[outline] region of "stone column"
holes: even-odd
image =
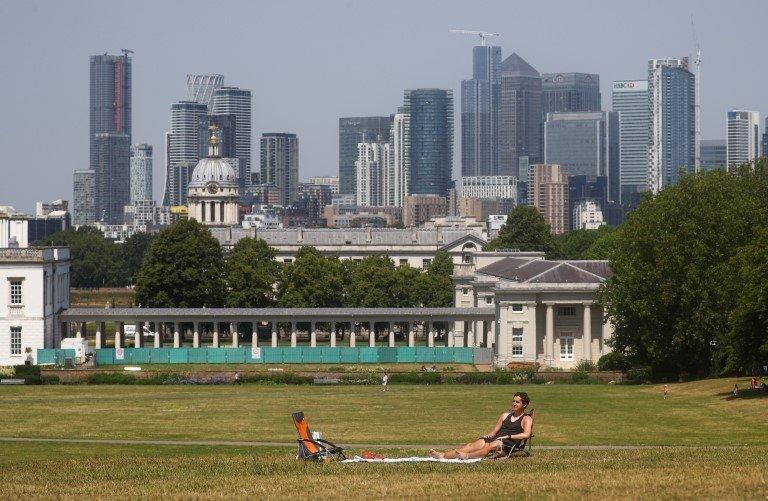
[[[124,333],[124,323],[122,322],[118,322],[117,325],[117,329],[115,333],[115,348],[122,348],[123,337]]]
[[[611,350],[606,343],[613,337],[614,331],[614,327],[610,320],[605,318],[605,310],[603,310],[603,318],[604,316],[602,327],[601,353],[602,356],[610,352]]]
[[[390,322],[386,325],[388,325],[388,330],[389,344],[388,342],[389,347],[395,347],[395,339],[394,326],[392,322]]]
[[[213,325],[213,338],[212,347],[215,348],[219,348],[220,345],[219,340],[219,331],[218,333],[219,327],[218,322],[214,322]]]
[[[230,325],[230,331],[232,338],[232,347],[236,349],[239,345],[238,324],[237,322],[231,322]]]
[[[592,336],[591,313],[591,303],[584,303],[583,308],[583,358],[588,361],[592,361]]]
[[[408,337],[408,346],[410,347],[414,347],[415,345],[415,322],[409,322],[408,330],[409,328]]]
[[[465,343],[466,347],[474,347],[475,342],[474,331],[475,326],[475,322],[471,321],[467,321],[464,325],[468,326],[468,330],[466,334]]]
[[[486,332],[486,346],[487,348],[491,348],[493,347],[494,339],[494,325],[496,322],[495,320],[493,321],[489,321],[488,324]]]
[[[356,345],[356,341],[355,324],[352,320],[350,323],[349,345],[349,347],[355,347]]]
[[[256,329],[253,329],[252,335],[251,338],[251,347],[253,348],[258,347],[258,334]]]
[[[545,359],[548,365],[552,366],[554,362],[554,303],[546,303],[546,320],[545,343]]]
[[[310,347],[316,347],[317,343],[316,324],[313,320],[310,324]]]
[[[75,324],[77,325],[76,338],[82,338],[84,333],[87,333],[86,328],[86,323],[84,322],[79,322]]]
[[[433,328],[433,323],[431,320],[427,322],[427,326],[428,330],[427,337],[428,347],[434,347],[434,340],[435,334]]]
[[[178,322],[174,322],[173,344],[174,349],[175,348],[179,348],[181,344],[180,333],[180,323]]]
[[[143,336],[143,322],[135,322],[134,343],[134,348],[138,348],[142,346]]]
[[[336,347],[337,343],[336,334],[336,324],[337,323],[333,322],[330,325],[330,347]]]
[[[96,324],[95,343],[95,349],[102,349],[104,346],[103,337],[105,333],[105,326],[104,322],[99,322]]]
[[[156,324],[156,328],[154,336],[154,348],[160,348],[162,345],[162,336],[161,332],[164,327],[164,326],[161,322],[157,322]]]
[[[200,327],[201,323],[199,322],[194,322],[193,341],[193,347],[195,348],[199,348],[200,346]]]
[[[375,347],[376,343],[375,334],[376,334],[375,329],[375,321],[371,321],[370,323],[369,321],[369,346],[371,347]]]
[[[297,326],[296,322],[291,322],[291,347],[296,347],[297,345]]]
[[[447,339],[447,346],[450,347],[455,347],[455,334],[453,330],[452,330],[448,332]]]
[[[271,332],[271,346],[273,347],[277,347],[278,345],[278,326],[277,322],[273,320],[270,324]],[[254,322],[254,329],[256,328],[256,324]]]

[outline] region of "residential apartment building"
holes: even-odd
[[[568,182],[567,177],[560,166],[556,164],[534,164],[529,167],[528,192],[528,205],[534,207],[539,211],[550,226],[552,234],[561,234],[569,231],[568,196]]]

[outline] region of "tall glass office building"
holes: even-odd
[[[542,78],[542,109],[545,120],[548,113],[561,112],[585,112],[601,110],[601,96],[599,84],[599,75],[584,73],[543,73]]]
[[[208,111],[214,115],[232,115],[236,116],[235,125],[235,156],[239,161],[241,175],[239,181],[241,187],[250,187],[252,167],[252,90],[233,87],[221,87],[213,91],[213,101],[212,110]],[[240,194],[244,193],[241,189]]]
[[[514,52],[502,62],[501,85],[501,103],[499,125],[500,175],[514,175],[518,170],[520,157],[527,157],[530,164],[540,163],[542,159],[542,116],[541,111],[542,85],[540,73]]]
[[[404,112],[409,115],[410,143],[410,195],[431,195],[448,196],[451,185],[453,156],[454,111],[452,90],[438,89],[426,89],[404,90]]]
[[[727,165],[730,167],[737,167],[745,163],[753,162],[759,155],[760,144],[759,123],[759,112],[747,110],[729,110],[727,113]]]
[[[357,146],[359,142],[390,141],[390,131],[392,124],[392,118],[388,116],[371,116],[367,117],[345,117],[339,118],[339,194],[356,194],[356,184],[355,163],[358,157],[358,150]]]
[[[705,172],[718,169],[725,169],[727,165],[727,145],[725,140],[720,139],[716,140],[702,140],[700,145],[701,157],[700,164],[701,170]]]
[[[619,176],[619,127],[617,112],[598,112],[562,113],[549,113],[545,125],[545,164],[560,164],[565,176],[585,176],[589,180],[593,180],[599,176],[605,176],[608,180],[608,201],[618,201],[620,181]]]
[[[261,153],[260,174],[261,184],[271,184],[277,187],[279,192],[279,203],[284,206],[288,206],[296,200],[298,193],[299,159],[298,139],[296,134],[288,133],[264,133],[261,138],[260,145]]]
[[[206,120],[207,106],[198,102],[188,101],[181,101],[171,105],[171,130],[166,139],[166,178],[163,204],[173,206],[186,205],[188,178],[201,156],[201,145],[205,140],[202,134],[201,125]]]
[[[494,46],[475,46],[473,50],[473,78],[462,82],[461,142],[462,152],[462,176],[475,176],[494,175],[498,172],[499,160],[499,149],[498,145],[499,135],[499,115],[501,84],[501,48]]]
[[[95,142],[96,162],[93,169],[95,176],[95,208],[97,221],[113,224],[119,224],[123,222],[123,208],[130,203],[130,136],[126,134],[102,133],[94,135]]]
[[[648,170],[649,101],[648,96],[648,82],[644,80],[622,80],[613,82],[612,99],[613,111],[617,113],[619,121],[620,165],[620,176],[621,198],[622,203],[638,198],[638,194],[647,190]]]
[[[142,143],[133,146],[131,150],[130,169],[130,202],[152,200],[152,187],[153,149],[151,145]]]

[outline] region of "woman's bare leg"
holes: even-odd
[[[485,440],[481,438],[473,442],[468,443],[455,449],[452,449],[440,452],[433,449],[429,451],[431,456],[441,459],[450,459],[462,457],[464,455],[482,450],[486,444]]]

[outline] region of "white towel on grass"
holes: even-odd
[[[465,464],[478,462],[482,460],[482,458],[477,458],[462,460],[464,459],[440,459],[432,457],[411,457],[395,458],[373,459],[366,459],[356,455],[351,459],[347,459],[340,462],[345,463],[354,463],[358,462],[375,463],[393,463],[416,462],[429,462],[452,463],[456,463]]]

